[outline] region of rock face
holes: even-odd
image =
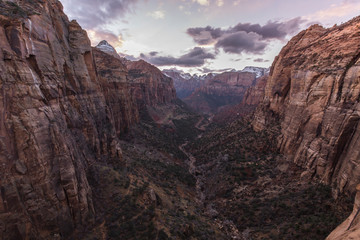
[[[139,110],[134,98],[132,96],[128,79],[128,70],[124,64],[116,57],[98,48],[93,48],[93,53],[99,80],[102,90],[106,99],[107,106],[109,106],[109,112],[110,110],[114,120],[114,125],[118,134],[128,129],[132,125],[139,121]]]
[[[335,196],[344,191],[353,192],[360,179],[360,171],[359,167],[360,159],[360,127],[359,123],[360,115],[360,86],[359,82],[360,76],[360,18],[355,18],[347,23],[327,29],[318,25],[314,25],[295,36],[282,50],[275,60],[271,68],[270,76],[266,86],[264,102],[258,109],[253,125],[256,130],[262,130],[271,116],[279,119],[281,124],[281,133],[278,139],[278,146],[280,150],[297,164],[307,170],[304,175],[316,176],[324,182],[333,185]]]
[[[256,76],[254,73],[244,72],[226,72],[215,76],[215,77],[210,80],[202,87],[198,89],[190,96],[183,100],[195,110],[199,112],[208,113],[214,113],[218,111],[220,107],[232,104],[240,103],[247,89],[255,84]]]
[[[183,71],[175,69],[166,69],[161,71],[167,76],[174,80],[174,84],[177,94],[180,99],[184,99],[191,95],[195,91],[204,86],[219,75],[219,73],[210,73],[202,75],[198,75],[196,74],[192,75],[188,73],[184,73]],[[240,71],[232,70],[227,73],[229,75],[231,72],[234,76],[237,73],[246,72],[255,74],[256,78],[259,78],[267,74],[268,76],[269,68],[264,68],[258,67],[248,66]],[[220,76],[220,78],[224,78],[224,76]]]
[[[174,83],[174,88],[175,86],[177,96],[181,99],[183,99],[189,96],[197,89],[201,87],[206,84],[208,80],[212,79],[212,78],[216,75],[211,73],[202,76],[186,74],[182,72],[174,70],[163,70],[163,73],[173,79]]]
[[[267,75],[261,77],[256,79],[256,81],[255,85],[247,89],[244,95],[242,103],[243,105],[256,106],[261,103],[264,97],[265,91],[265,87],[269,76]]]
[[[91,223],[94,219],[95,212],[92,202],[92,193],[87,180],[86,170],[95,160],[112,161],[121,161],[121,153],[114,128],[111,123],[113,118],[107,110],[106,102],[97,78],[89,40],[86,33],[75,21],[69,22],[63,12],[60,2],[53,0],[30,5],[25,2],[19,5],[12,3],[1,3],[5,10],[10,10],[14,5],[24,16],[0,14],[0,67],[1,71],[0,126],[0,179],[1,185],[0,208],[0,232],[2,239],[52,238],[57,235],[67,237],[75,227]],[[32,14],[36,10],[39,14]]]
[[[172,100],[176,99],[176,90],[174,89],[173,80],[162,73],[159,69],[152,65],[142,60],[137,61],[129,61],[126,63],[128,70],[128,79],[131,90],[131,94],[134,98],[136,103],[139,108],[143,107],[146,105],[153,106],[157,104],[167,103],[172,101]]]
[[[101,51],[106,53],[118,59],[121,59],[119,55],[116,51],[113,46],[112,46],[105,40],[103,40],[95,47]]]
[[[255,111],[256,107],[261,103],[264,97],[266,82],[267,84],[268,75],[266,75],[256,79],[255,85],[248,88],[245,93],[241,103],[234,106],[230,106],[222,107],[220,111],[214,116],[213,121],[221,123],[229,123],[234,121],[240,117],[248,115]]]
[[[250,66],[248,66],[244,68],[241,72],[248,72],[255,73],[256,77],[259,78],[265,75],[268,75],[269,73],[270,68],[269,70],[269,68],[265,68]]]
[[[123,130],[138,120],[138,108],[145,104],[165,103],[175,98],[175,91],[172,85],[172,81],[151,65],[143,63],[132,63],[129,71],[120,61],[96,49],[92,50],[86,32],[74,21],[70,22],[64,13],[60,2],[56,0],[40,1],[0,2],[0,87],[1,91],[0,108],[0,239],[53,239],[69,237],[75,229],[79,230],[91,226],[98,214],[93,206],[92,190],[88,181],[88,171],[95,162],[122,162],[122,154],[117,135]]]
[[[352,239],[359,239],[360,237],[360,228],[359,226],[360,222],[360,218],[359,214],[360,210],[360,185],[358,185],[356,189],[357,191],[355,198],[355,201],[353,210],[350,216],[339,226],[325,239],[328,240],[333,240]]]

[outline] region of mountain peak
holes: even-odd
[[[99,44],[95,47],[100,50],[101,50],[101,51],[106,53],[119,59],[120,59],[120,58],[119,54],[118,54],[113,46],[109,44],[106,40],[103,40],[99,42]]]

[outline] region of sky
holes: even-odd
[[[234,69],[240,70],[247,66],[269,67],[276,56],[291,37],[313,24],[319,24],[328,27],[346,22],[360,13],[360,0],[354,0],[61,0],[65,12],[70,20],[76,19],[82,27],[86,29],[93,46],[105,38],[122,55],[132,60],[141,58],[163,69],[175,68],[185,72],[201,74],[211,72],[218,72]]]

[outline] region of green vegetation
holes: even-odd
[[[252,239],[323,239],[348,216],[352,208],[352,201],[347,198],[333,200],[330,187],[320,184],[299,181],[300,175],[303,170],[287,160],[276,152],[276,139],[279,128],[275,121],[267,130],[260,132],[254,132],[247,120],[238,120],[225,126],[212,125],[210,130],[200,139],[191,144],[188,148],[198,160],[197,165],[212,166],[205,169],[207,180],[206,187],[211,202],[215,204],[219,214],[218,218],[231,220],[237,227],[240,232],[248,229]],[[286,166],[287,170],[281,171],[276,167],[282,164]]]

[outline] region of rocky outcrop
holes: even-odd
[[[86,33],[75,20],[70,22],[64,13],[61,3],[56,0],[46,1],[0,1],[0,129],[0,239],[67,239],[75,231],[90,227],[99,213],[94,208],[92,190],[88,180],[89,169],[96,163],[122,163],[122,154],[118,139],[120,133],[138,121],[140,108],[145,105],[155,105],[161,103],[167,103],[176,98],[171,79],[164,76],[158,69],[144,62],[129,63],[129,70],[118,58],[105,53],[99,48],[92,49]]]
[[[113,118],[108,108],[97,77],[89,40],[86,33],[75,21],[69,22],[62,10],[62,6],[58,0],[36,1],[1,2],[0,27],[0,72],[1,76],[0,121],[0,233],[1,239],[47,239],[66,238],[75,230],[92,223],[96,212],[93,207],[92,192],[87,179],[87,170],[94,161],[121,161],[121,151],[112,122]]]
[[[97,48],[92,48],[100,85],[105,97],[107,105],[113,117],[116,130],[118,135],[122,132],[127,130],[132,125],[133,125],[139,121],[139,110],[134,98],[132,97],[130,85],[128,79],[128,70],[121,60],[102,50]]]
[[[355,239],[359,239],[360,237],[360,214],[359,216],[360,210],[360,186],[359,184],[356,188],[357,194],[356,192],[354,207],[352,212],[348,218],[329,235],[326,239],[327,240],[334,240]]]
[[[265,75],[268,75],[269,74],[269,70],[271,69],[267,68],[264,68],[252,66],[247,66],[242,70],[240,71],[243,72],[250,72],[255,74],[257,78],[259,78]]]
[[[256,130],[260,130],[264,128],[270,116],[279,117],[281,125],[281,133],[278,139],[278,146],[280,150],[297,164],[306,169],[305,175],[318,177],[321,181],[333,185],[335,197],[338,193],[346,191],[353,192],[360,179],[359,161],[360,131],[359,121],[360,117],[360,86],[359,82],[360,74],[360,18],[355,18],[347,23],[327,29],[318,25],[314,25],[298,34],[284,47],[276,58],[271,68],[270,76],[266,86],[264,102],[258,109],[253,125]]]
[[[98,45],[95,47],[101,51],[106,53],[120,60],[121,59],[120,55],[116,52],[115,48],[109,44],[106,40],[101,40],[103,41],[100,41]]]
[[[223,123],[227,124],[239,119],[240,118],[248,115],[254,112],[256,108],[262,101],[264,97],[265,92],[265,88],[268,77],[268,75],[266,75],[256,79],[255,85],[248,88],[245,93],[241,103],[234,105],[222,107],[219,112],[214,115],[213,121],[219,123]]]
[[[268,74],[257,79],[255,85],[248,88],[245,93],[242,101],[242,105],[256,106],[261,103],[264,97],[265,92],[265,88],[268,78]]]
[[[168,103],[176,99],[176,91],[173,84],[173,80],[162,73],[159,69],[152,65],[142,60],[137,61],[129,61],[126,63],[128,71],[128,78],[131,94],[135,101],[138,107],[141,108],[146,105],[153,106],[159,104]]]
[[[212,78],[216,75],[211,73],[202,76],[186,74],[180,71],[171,69],[169,70],[163,70],[162,72],[167,76],[173,79],[174,82],[174,86],[176,90],[177,98],[178,96],[181,100],[189,96],[197,89],[201,87],[206,84],[208,80],[212,79]]]
[[[136,62],[128,61],[123,61],[115,57],[106,50],[97,47],[93,49],[93,53],[100,84],[105,97],[107,105],[113,117],[116,130],[118,135],[122,132],[127,130],[131,126],[139,122],[139,113],[140,109],[147,105],[152,106],[169,103],[176,98],[172,79],[161,73],[161,71],[154,66],[142,60]]]
[[[240,103],[247,89],[255,84],[256,76],[254,73],[244,72],[227,72],[217,75],[212,79],[207,82],[204,86],[198,89],[190,96],[183,100],[190,106],[190,107],[199,112],[208,113],[214,113],[218,111],[220,107],[233,104]]]

